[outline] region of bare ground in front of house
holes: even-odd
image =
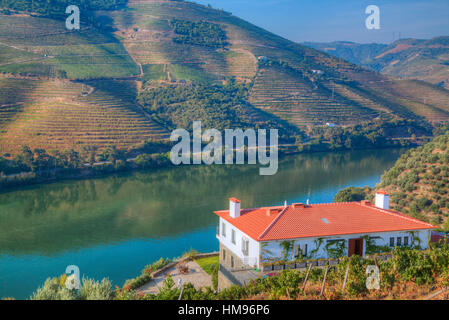
[[[182,279],[182,284],[191,283],[198,289],[202,287],[212,287],[211,276],[204,271],[195,261],[188,261],[184,263],[189,269],[189,272],[186,274],[180,274],[177,268],[178,265],[175,265],[156,277],[151,281],[136,290],[148,294],[157,294],[162,286],[164,279],[166,279],[169,274],[174,281],[177,287],[179,279]]]

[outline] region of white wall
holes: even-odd
[[[405,232],[386,232],[382,233],[356,234],[342,236],[324,237],[320,249],[313,258],[328,258],[325,248],[327,240],[337,240],[341,239],[345,240],[346,254],[348,249],[348,239],[360,238],[368,235],[371,237],[380,237],[379,239],[375,239],[375,244],[381,246],[389,246],[390,242],[390,237],[394,237],[396,246],[396,237],[402,237],[402,245],[404,237],[409,237],[409,245],[411,245],[411,237],[409,233]],[[262,246],[261,250],[262,254],[262,261],[271,258],[276,260],[282,258],[282,253],[283,248],[281,245],[282,241],[276,240],[278,241],[268,241],[266,246]],[[316,247],[316,238],[302,238],[300,239],[293,239],[294,246],[299,245],[301,249],[303,244],[308,244],[308,256]],[[428,240],[431,231],[428,230],[416,231],[416,235],[420,240],[422,249],[426,249]],[[294,247],[291,251],[287,260],[294,260]],[[363,255],[365,255],[366,249],[366,244],[364,240],[363,251]]]
[[[226,247],[230,250],[243,261],[245,257],[242,252],[242,236],[249,240],[249,247],[247,259],[248,263],[251,267],[255,265],[259,267],[260,243],[253,239],[233,226],[225,220],[220,217],[219,222],[219,235],[217,235],[218,240]],[[231,241],[231,230],[234,229],[236,233],[236,242],[234,245]],[[222,230],[223,222],[226,226],[226,235],[224,238],[222,235]]]

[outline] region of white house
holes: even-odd
[[[241,209],[239,200],[231,197],[229,210],[215,211],[219,218],[219,225],[217,236],[220,246],[220,265],[229,271],[245,268],[261,268],[262,263],[282,260],[291,261],[301,257],[310,259],[329,258],[345,255],[350,256],[354,254],[365,256],[368,247],[372,250],[376,246],[387,246],[392,247],[417,245],[424,249],[435,226],[410,217],[389,209],[389,194],[380,191],[376,195],[376,203],[372,204],[368,201],[340,203],[318,204],[309,204],[295,203],[290,205],[245,209]]]

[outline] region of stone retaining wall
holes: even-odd
[[[328,262],[331,266],[339,264],[342,259],[321,259],[319,260],[310,260],[298,262],[294,262],[278,263],[267,264],[263,265],[261,271],[264,272],[281,270],[288,269],[303,269],[309,267],[311,264],[314,268],[316,266],[320,267],[321,266],[325,266]],[[379,260],[385,260],[393,258],[392,254],[379,254],[377,255],[367,255],[366,258],[373,259],[375,258]]]

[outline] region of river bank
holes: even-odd
[[[399,157],[407,149],[382,149],[325,153],[297,154],[280,159],[278,173],[273,176],[260,176],[257,165],[187,166],[144,171],[124,172],[93,179],[69,180],[28,187],[0,194],[0,297],[12,296],[18,298],[26,298],[48,278],[63,274],[68,265],[77,265],[83,275],[96,279],[107,277],[116,285],[121,286],[130,276],[140,274],[142,267],[162,257],[177,257],[193,248],[200,252],[218,251],[218,243],[215,239],[217,221],[213,211],[227,208],[229,196],[239,196],[243,207],[258,207],[305,201],[309,199],[311,203],[331,202],[338,191],[347,186],[373,186],[380,181],[380,175],[394,164]]]
[[[79,180],[106,177],[115,174],[134,172],[152,172],[159,169],[177,167],[171,163],[168,153],[157,153],[155,154],[141,154],[124,160],[106,161],[91,163],[85,163],[82,168],[72,168],[68,169],[60,168],[56,168],[49,170],[34,172],[23,172],[7,175],[0,172],[0,193],[8,192],[22,189],[29,186],[40,185],[68,180]],[[305,154],[326,153],[331,151],[318,147],[309,147],[308,149],[300,148],[293,144],[283,145],[279,147],[279,159],[290,156]],[[342,148],[333,150],[332,152],[339,152],[363,150],[372,150],[389,149],[393,148],[400,149],[405,147],[401,145],[397,145],[380,148],[368,147],[363,149],[349,150]],[[417,144],[404,146],[408,148],[419,146]]]

